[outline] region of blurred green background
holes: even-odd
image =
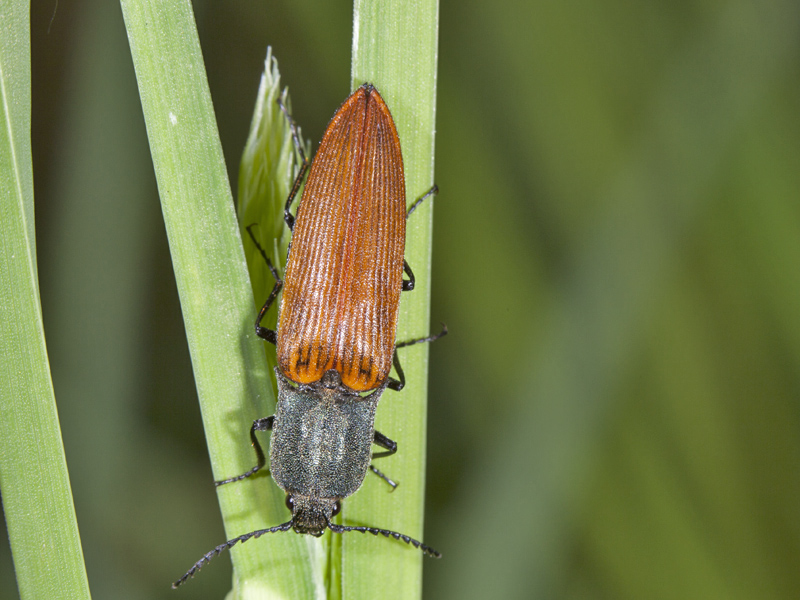
[[[442,190],[436,201],[432,320],[446,322],[452,334],[432,347],[426,541],[445,553],[444,560],[424,563],[427,598],[745,599],[800,598],[800,5],[790,1],[623,1],[442,0],[441,7],[436,180]],[[230,562],[223,558],[178,593],[168,587],[198,556],[224,539],[203,436],[183,327],[120,5],[107,0],[51,1],[32,6],[34,168],[42,303],[59,412],[92,593],[95,598],[222,598],[230,584]],[[305,135],[317,143],[330,116],[349,91],[351,8],[349,2],[196,0],[194,6],[229,173],[234,183],[267,45],[272,45]],[[8,545],[0,544],[0,599],[17,597]]]

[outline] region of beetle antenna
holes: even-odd
[[[342,533],[354,531],[365,533],[371,533],[377,536],[378,534],[400,540],[421,550],[424,554],[434,558],[441,558],[441,553],[419,541],[404,534],[388,530],[365,526],[340,526],[329,522],[328,526],[334,533]]]
[[[201,559],[197,561],[193,567],[178,580],[172,584],[172,588],[176,589],[188,579],[191,577],[213,558],[238,543],[247,541],[251,538],[257,538],[264,534],[290,530],[292,526],[292,521],[271,528],[254,531],[240,536],[230,540],[218,546],[204,555]]]

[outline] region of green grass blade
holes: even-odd
[[[271,414],[274,406],[262,344],[252,331],[255,314],[252,294],[190,2],[183,0],[121,0],[128,33],[168,235],[214,475],[217,480],[241,473],[253,466],[254,456],[246,434],[254,418]],[[319,582],[312,567],[306,540],[296,535],[276,534],[233,547],[234,581],[233,598],[279,597],[300,598],[318,597]],[[267,476],[220,487],[218,494],[228,536],[232,537],[287,520],[282,495]],[[186,549],[197,554],[187,565],[208,549]]]
[[[0,38],[0,214],[2,266],[0,270],[0,346],[5,354],[0,364],[0,485],[20,596],[23,600],[45,598],[68,600],[90,598],[50,374],[41,315],[36,264],[30,129],[31,119],[30,26],[28,1],[9,1],[0,2],[0,18],[3,34]]]
[[[366,81],[374,83],[390,108],[396,123],[402,146],[409,202],[425,193],[433,184],[433,167],[438,29],[438,3],[434,0],[415,0],[383,2],[356,0],[354,7],[352,88]],[[378,409],[376,428],[398,443],[398,454],[380,461],[379,468],[401,484],[394,493],[389,493],[386,484],[370,475],[361,490],[343,505],[342,521],[347,524],[362,524],[395,530],[423,540],[423,520],[426,428],[427,343],[400,350],[408,384],[401,393],[386,391]],[[373,598],[378,585],[383,598],[410,599],[421,595],[423,555],[419,551],[400,542],[350,533],[334,539],[334,547],[340,554],[340,571],[332,583],[332,597],[351,598]],[[402,295],[398,341],[427,335],[430,329],[429,317],[432,211],[433,202],[427,201],[409,218],[406,245],[406,258],[416,276],[416,290]]]

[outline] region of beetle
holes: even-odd
[[[215,556],[239,542],[268,533],[291,530],[320,537],[326,528],[337,533],[355,531],[396,538],[422,550],[427,555],[440,558],[438,551],[404,534],[374,527],[338,525],[332,522],[344,499],[359,490],[369,468],[395,488],[396,484],[371,465],[371,459],[396,453],[398,444],[374,429],[375,410],[385,389],[402,390],[406,380],[397,355],[397,348],[432,341],[448,333],[445,326],[439,334],[395,344],[400,293],[414,289],[415,277],[404,257],[406,219],[425,198],[438,192],[436,185],[406,211],[404,171],[399,138],[390,112],[375,86],[365,82],[340,106],[326,129],[308,176],[296,217],[289,210],[309,168],[295,124],[282,104],[303,163],[285,205],[284,219],[292,234],[283,281],[248,227],[276,282],[255,323],[256,335],[277,346],[278,401],[275,415],[254,421],[249,434],[257,456],[257,466],[240,476],[215,482],[219,486],[252,476],[267,464],[255,432],[271,430],[270,471],[277,485],[286,493],[286,503],[293,515],[288,522],[233,538],[203,556],[173,587],[177,587]],[[277,331],[262,326],[262,320],[283,289]],[[386,451],[372,455],[373,442]],[[388,376],[393,364],[399,379]]]

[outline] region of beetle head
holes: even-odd
[[[286,505],[292,512],[291,524],[295,532],[309,534],[319,538],[329,525],[332,517],[339,513],[341,505],[337,498],[319,498],[295,494],[286,494]]]

